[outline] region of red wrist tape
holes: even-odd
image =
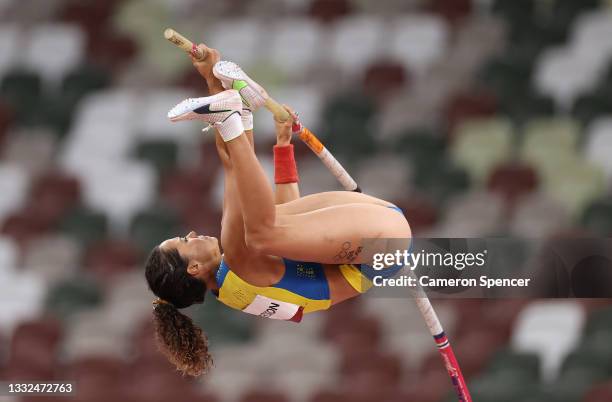
[[[299,178],[296,164],[294,156],[294,148],[292,144],[282,146],[276,145],[273,147],[275,174],[275,183],[280,184],[295,183],[299,181]]]

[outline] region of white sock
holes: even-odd
[[[252,130],[253,128],[253,115],[250,109],[243,107],[241,114],[241,118],[244,128],[245,132],[247,130]]]
[[[218,130],[224,141],[227,142],[239,136],[244,132],[244,128],[240,114],[237,112],[232,114],[223,122],[213,124]]]

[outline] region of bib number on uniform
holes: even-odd
[[[246,308],[242,310],[243,312],[259,316],[263,318],[269,318],[274,319],[295,321],[300,322],[302,315],[303,307],[290,303],[280,301],[266,297],[261,295],[257,295],[251,304],[249,304]]]

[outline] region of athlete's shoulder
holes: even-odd
[[[251,256],[247,255],[238,257],[234,256],[225,260],[231,271],[243,280],[251,285],[259,287],[266,287],[271,286],[278,282],[284,275],[284,266],[282,258],[273,256]]]

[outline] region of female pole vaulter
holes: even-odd
[[[276,195],[272,189],[254,152],[251,111],[263,105],[265,91],[251,79],[235,81],[215,67],[220,59],[218,50],[199,45],[207,56],[203,61],[192,61],[206,81],[212,96],[185,100],[169,111],[168,116],[173,121],[199,119],[215,127],[217,149],[225,174],[224,203],[220,239],[199,235],[193,231],[185,236],[168,239],[154,248],[146,263],[146,277],[149,287],[156,296],[154,314],[158,341],[164,354],[183,373],[196,377],[207,372],[212,363],[206,338],[202,330],[178,310],[204,301],[207,289],[224,305],[261,317],[299,322],[304,314],[322,310],[365,292],[371,286],[372,275],[393,276],[402,266],[397,266],[373,272],[363,254],[362,238],[403,238],[410,244],[411,229],[401,210],[389,202],[359,193],[345,191],[323,192],[303,197],[299,197],[298,176],[291,143],[291,122],[276,122],[277,144],[274,148]]]

